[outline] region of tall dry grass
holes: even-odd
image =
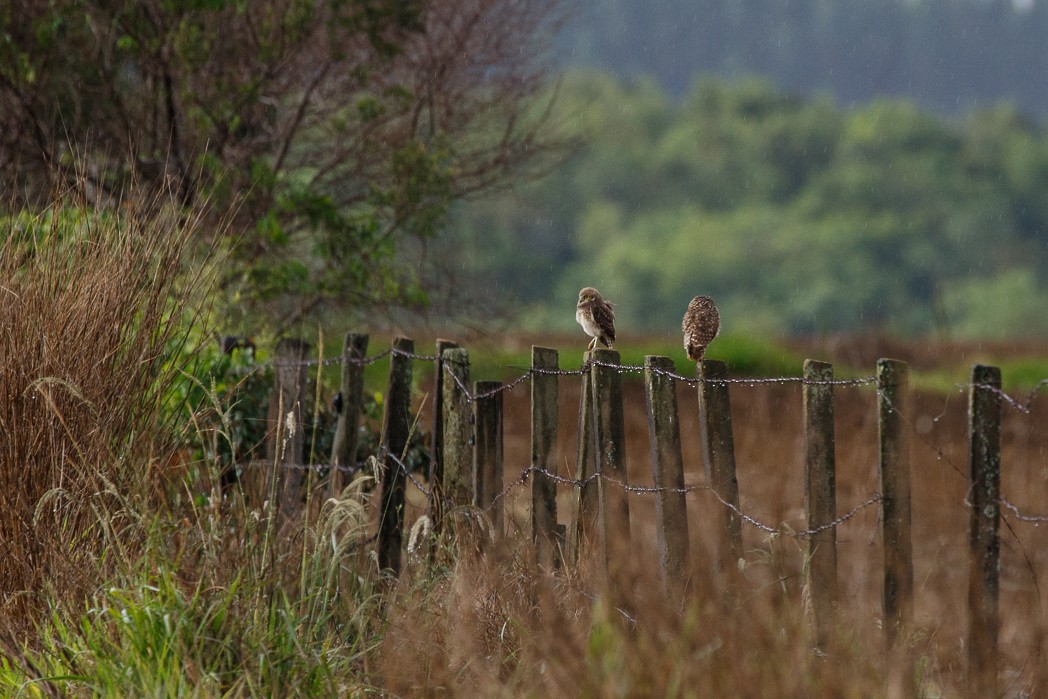
[[[126,529],[135,523],[127,515],[129,500],[139,495],[165,432],[159,428],[161,392],[174,369],[163,370],[166,349],[179,341],[181,306],[176,293],[191,226],[179,222],[158,202],[143,216],[132,210],[102,211],[57,200],[51,209],[34,214],[19,214],[2,221],[0,252],[0,614],[15,633],[27,631],[47,608],[74,602],[90,589],[115,559],[127,557],[134,538]]]

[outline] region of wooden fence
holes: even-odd
[[[683,380],[696,387],[706,485],[719,502],[717,559],[723,575],[732,575],[742,554],[742,523],[763,526],[740,510],[730,406],[731,379],[723,362],[703,359],[694,378],[677,374],[670,358],[649,355],[643,364],[654,487],[630,487],[626,468],[622,372],[620,357],[617,351],[599,349],[587,354],[581,370],[560,370],[557,350],[533,346],[530,371],[512,384],[531,381],[531,460],[520,481],[531,484],[531,534],[537,563],[544,566],[570,565],[584,555],[593,555],[610,578],[629,548],[631,492],[655,494],[658,556],[666,589],[681,591],[688,570],[689,532],[679,418],[675,384]],[[823,644],[830,630],[839,593],[837,581],[837,527],[866,507],[879,504],[884,559],[882,609],[886,648],[899,649],[902,632],[913,626],[914,571],[912,551],[909,426],[905,421],[911,397],[906,363],[881,358],[874,377],[835,381],[831,364],[807,360],[800,378],[767,381],[800,381],[803,387],[805,530],[795,534],[807,540],[808,578],[817,643]],[[471,381],[468,350],[442,339],[436,356],[416,356],[412,340],[397,337],[389,351],[367,358],[368,336],[351,333],[345,336],[341,384],[342,402],[331,459],[334,488],[341,487],[341,474],[353,465],[363,394],[364,366],[387,353],[391,356],[379,455],[382,471],[377,547],[379,564],[395,576],[401,569],[406,468],[402,459],[410,428],[412,363],[420,359],[436,363],[432,453],[427,490],[435,532],[447,527],[445,514],[462,505],[485,510],[497,533],[504,530],[502,392],[511,385],[493,381]],[[968,681],[973,696],[996,695],[999,573],[1001,374],[995,367],[977,365],[972,368],[968,402],[970,522],[969,528]],[[879,492],[843,516],[837,509],[834,419],[834,387],[875,383],[878,397]],[[563,375],[580,375],[583,388],[579,409],[579,436],[574,475],[557,474],[558,379]],[[283,421],[303,403],[305,343],[281,341],[274,361],[276,384],[270,416]],[[574,489],[570,531],[558,524],[557,485]],[[301,458],[298,444],[279,452],[275,464]]]

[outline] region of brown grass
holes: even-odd
[[[127,555],[129,519],[122,514],[135,486],[149,481],[133,472],[148,469],[164,433],[159,424],[159,390],[164,381],[165,348],[173,339],[180,310],[170,304],[187,238],[186,229],[154,208],[146,220],[131,211],[102,213],[57,202],[54,210],[8,222],[0,252],[0,572],[0,612],[14,628],[26,628],[50,604],[72,602],[93,585],[110,561]]]
[[[805,598],[805,542],[787,534],[804,528],[801,390],[797,385],[738,385],[731,388],[741,503],[745,512],[785,533],[773,536],[744,523],[744,563],[739,576],[728,578],[715,570],[718,502],[704,489],[688,495],[692,572],[684,600],[663,596],[655,555],[654,505],[652,495],[630,495],[632,534],[619,594],[633,622],[609,608],[607,588],[584,572],[543,573],[532,568],[528,545],[530,488],[521,486],[510,493],[510,550],[486,562],[463,561],[436,583],[418,566],[399,591],[379,662],[384,682],[397,693],[446,691],[496,696],[880,696],[900,665],[885,658],[881,620],[882,554],[878,505],[866,508],[839,528],[840,629],[821,654],[814,650]],[[955,696],[965,693],[967,618],[967,434],[965,393],[956,390],[951,395],[917,394],[906,422],[911,427],[916,621],[905,646],[915,662],[913,675],[923,696]],[[1002,526],[1000,684],[1003,696],[1039,696],[1048,691],[1045,651],[1048,555],[1041,526],[1017,520],[1006,511]],[[878,490],[876,393],[873,387],[837,388],[838,512],[846,512]],[[1048,399],[1037,398],[1028,414],[1004,405],[1002,494],[1028,514],[1048,515],[1047,433],[1042,427]],[[643,384],[628,374],[625,382],[628,459],[631,484],[652,484]],[[526,385],[506,394],[506,483],[513,481],[530,462],[529,393]],[[678,385],[687,485],[704,485],[695,390]],[[579,379],[563,376],[560,383],[559,466],[561,475],[573,475]],[[559,521],[570,522],[572,489],[559,487]]]

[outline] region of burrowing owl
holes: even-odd
[[[604,300],[600,293],[595,288],[587,287],[580,290],[576,314],[576,319],[587,334],[593,338],[589,346],[589,351],[594,349],[598,341],[611,349],[616,337],[614,322],[614,313],[612,304]]]
[[[684,346],[690,360],[697,361],[702,360],[706,347],[718,336],[720,321],[719,313],[713,300],[706,296],[696,296],[689,304],[682,323],[682,329],[684,337]]]

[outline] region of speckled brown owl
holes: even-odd
[[[577,304],[576,319],[586,333],[593,338],[589,346],[589,350],[593,350],[599,342],[611,349],[616,337],[613,307],[611,303],[606,301],[596,289],[587,286],[579,292],[579,299]]]
[[[697,361],[702,359],[707,346],[715,339],[718,334],[720,325],[720,318],[718,310],[713,300],[706,296],[696,296],[689,304],[682,323],[684,346],[690,360]]]

